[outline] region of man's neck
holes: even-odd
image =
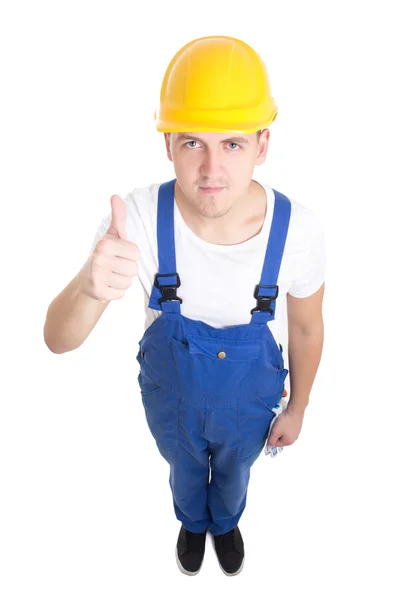
[[[207,218],[197,212],[195,208],[185,198],[178,184],[175,189],[175,200],[183,219],[192,232],[206,242],[219,245],[233,245],[242,243],[259,234],[263,226],[267,210],[267,200],[265,189],[252,179],[247,194],[226,214],[217,218]]]

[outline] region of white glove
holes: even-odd
[[[275,405],[271,410],[275,413],[275,417],[271,421],[268,431],[266,443],[264,448],[264,452],[266,456],[270,455],[272,458],[278,455],[278,453],[282,451],[284,447],[276,446],[272,446],[268,445],[268,441],[271,430],[273,425],[275,421],[282,412],[286,409],[288,402],[285,397],[282,397],[278,404]]]

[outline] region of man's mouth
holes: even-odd
[[[217,193],[223,190],[225,188],[223,187],[204,187],[200,186],[200,189],[205,193]]]

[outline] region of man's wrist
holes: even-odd
[[[290,396],[287,406],[286,410],[290,411],[288,412],[304,415],[304,414],[309,402],[309,397]]]

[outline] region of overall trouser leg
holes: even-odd
[[[209,463],[209,451],[207,441],[201,437],[202,409],[188,405],[182,405],[180,409],[178,431],[179,440],[176,453],[170,461],[170,476],[169,481],[173,497],[174,510],[177,518],[187,530],[196,533],[203,533],[211,523],[211,519],[209,511],[207,494],[210,474]]]
[[[211,479],[208,490],[208,504],[212,519],[212,523],[209,530],[212,535],[220,535],[226,533],[232,529],[238,524],[246,505],[246,500],[250,474],[250,464],[245,462],[239,463],[237,459],[235,451],[222,446],[219,446],[211,455],[210,465],[211,467]]]
[[[226,533],[235,527],[238,523],[246,506],[247,493],[250,477],[250,469],[261,452],[265,442],[269,425],[274,415],[271,411],[256,401],[247,401],[239,404],[237,411],[238,418],[237,427],[237,433],[232,431],[232,419],[225,420],[223,411],[213,422],[213,428],[209,430],[213,437],[213,441],[209,441],[211,477],[208,492],[208,503],[212,521],[210,528],[211,535],[220,535]],[[235,445],[234,440],[235,434],[239,436]]]

